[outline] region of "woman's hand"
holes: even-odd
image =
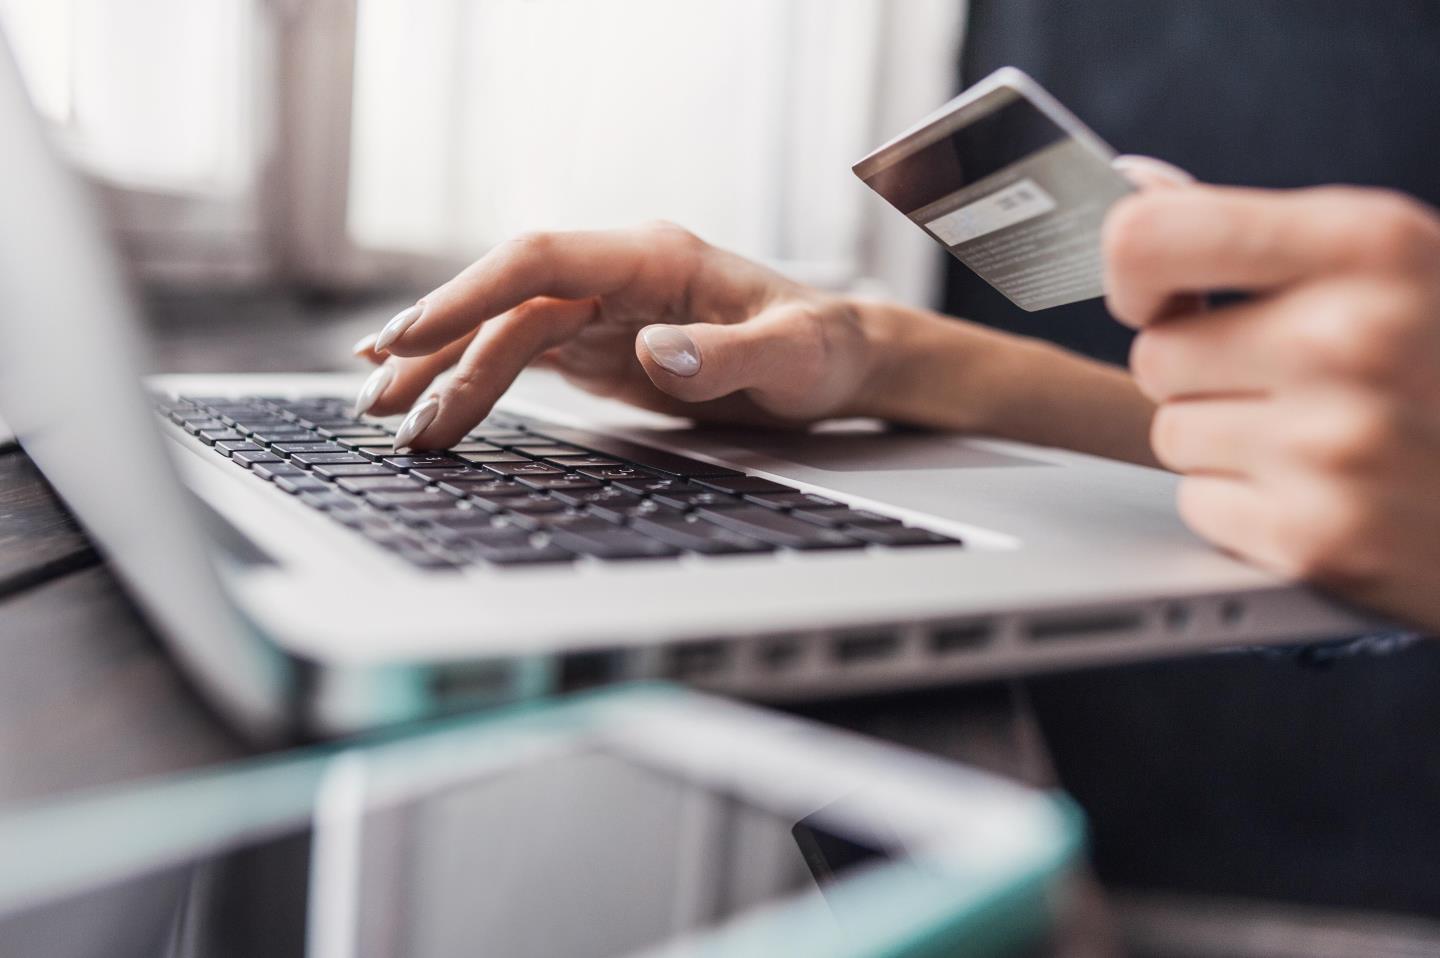
[[[1165,465],[1187,475],[1180,486],[1179,511],[1198,534],[1284,574],[1315,580],[1391,615],[1431,628],[1440,628],[1440,219],[1432,209],[1394,193],[1348,188],[1283,191],[1194,187],[1137,194],[1117,204],[1106,224],[1105,243],[1110,307],[1119,319],[1142,330],[1132,351],[1131,368],[1141,388],[1160,405],[1150,433],[1154,452]],[[1194,295],[1213,290],[1253,292],[1249,300],[1209,311],[1197,310]]]
[[[831,416],[859,414],[874,368],[872,349],[859,313],[847,300],[808,288],[733,254],[711,247],[683,229],[665,223],[627,230],[530,234],[504,243],[387,324],[373,342],[362,342],[358,351],[383,364],[371,375],[357,399],[357,410],[385,416],[407,410],[444,371],[454,368],[452,377],[411,410],[397,433],[396,445],[438,449],[454,444],[486,414],[525,366],[548,365],[584,389],[658,411],[706,420],[775,424],[803,422]]]

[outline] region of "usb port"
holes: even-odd
[[[727,643],[719,641],[705,641],[673,646],[667,652],[668,674],[678,678],[692,678],[718,672],[728,664],[730,649]]]
[[[935,628],[928,637],[928,647],[933,654],[944,655],[975,649],[985,645],[991,637],[993,629],[989,622],[973,622],[952,624]]]
[[[832,654],[837,661],[846,664],[854,664],[891,657],[900,650],[900,638],[894,631],[850,633],[838,636],[832,640]]]

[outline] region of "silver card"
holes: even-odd
[[[960,261],[1022,309],[1034,311],[1103,295],[1100,232],[1108,208],[1135,188],[1110,165],[1115,153],[1024,73],[1006,67],[985,79],[913,128],[860,161],[853,169],[863,181],[928,233]]]

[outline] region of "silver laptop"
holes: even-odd
[[[289,722],[335,732],[427,713],[637,677],[662,676],[763,700],[792,699],[908,687],[1226,646],[1336,636],[1365,628],[1361,615],[1217,552],[1186,531],[1173,508],[1172,475],[1061,451],[953,436],[884,432],[872,424],[838,424],[805,435],[701,432],[571,391],[557,380],[528,375],[466,443],[463,457],[386,461],[389,423],[348,416],[356,382],[345,376],[162,376],[141,384],[140,326],[113,255],[77,183],[51,153],[7,55],[0,64],[0,123],[8,157],[0,193],[0,287],[3,291],[0,409],[195,677],[236,720],[264,732],[285,705]],[[597,489],[646,498],[644,510],[616,510]]]

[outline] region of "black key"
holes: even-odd
[[[397,472],[380,463],[361,463],[323,464],[315,466],[313,471],[316,475],[336,479],[344,477],[375,477],[398,476]]]
[[[575,447],[550,444],[520,444],[509,446],[512,450],[521,454],[535,458],[550,458],[558,456],[568,456],[583,455],[584,451]]]
[[[272,447],[276,452],[285,455],[291,455],[299,453],[346,453],[347,449],[335,443],[325,442],[287,442],[274,443]]]
[[[637,505],[644,501],[641,496],[613,487],[600,487],[580,490],[553,490],[551,494],[554,498],[570,506],[581,507],[592,503],[612,505],[619,507]]]
[[[739,534],[776,545],[797,549],[858,548],[863,544],[839,531],[815,526],[776,511],[753,505],[734,509],[701,509],[696,513],[702,518]]]
[[[299,495],[299,499],[306,504],[321,511],[332,512],[361,510],[361,504],[355,498],[331,491],[324,492],[304,492]]]
[[[486,463],[483,468],[497,475],[505,477],[518,476],[554,475],[563,475],[565,471],[561,468],[537,461],[526,461],[515,463]]]
[[[261,452],[266,451],[256,444],[242,439],[240,440],[228,440],[218,441],[214,444],[217,451],[229,455],[237,451],[246,452]]]
[[[504,452],[500,447],[490,443],[467,441],[451,447],[446,451],[453,455],[466,454],[499,453]]]
[[[750,476],[719,478],[698,478],[696,481],[703,485],[720,491],[742,495],[757,494],[792,493],[797,492],[793,488],[762,478]]]
[[[617,480],[613,483],[616,487],[633,493],[649,495],[672,493],[685,493],[703,491],[701,487],[687,479],[666,477],[649,479],[643,478]]]
[[[329,484],[320,479],[309,476],[276,476],[273,483],[287,493],[296,494],[307,492],[324,492],[332,489]]]
[[[595,480],[583,477],[571,475],[550,476],[546,475],[538,476],[521,475],[516,477],[521,484],[537,490],[570,491],[600,488],[600,483]]]
[[[659,450],[626,440],[577,430],[547,427],[539,434],[549,439],[578,446],[591,451],[634,463],[667,474],[686,477],[720,477],[741,475],[735,470],[709,464],[683,456]]]
[[[467,437],[474,440],[497,444],[535,442],[540,441],[533,435],[513,429],[497,429],[481,429],[470,432]]]
[[[476,508],[493,514],[512,513],[527,516],[542,516],[563,514],[567,512],[567,506],[542,494],[532,494],[524,496],[497,497],[471,500]]]
[[[446,542],[473,539],[484,536],[491,532],[501,533],[521,541],[529,539],[531,533],[511,525],[497,525],[493,517],[470,510],[455,510],[453,514],[432,518],[427,525],[427,534],[436,540]]]
[[[548,529],[552,540],[556,545],[574,552],[604,559],[628,559],[668,557],[678,553],[673,546],[626,528],[609,526],[598,529],[570,525]]]
[[[200,419],[184,419],[181,424],[186,431],[193,435],[208,431],[228,431],[226,424],[222,421],[211,417]]]
[[[493,546],[513,546],[530,544],[535,538],[535,534],[526,530],[506,525],[500,525],[487,521],[487,524],[461,525],[455,527],[435,528],[431,530],[431,536],[446,543],[448,547],[463,551],[463,543]]]
[[[585,507],[586,513],[616,524],[625,524],[635,517],[659,515],[663,514],[675,516],[683,515],[682,511],[670,506],[663,505],[653,500],[641,499],[638,503],[626,504],[591,503]]]
[[[461,507],[457,501],[448,497],[431,496],[432,504],[416,506],[404,506],[396,508],[393,513],[397,518],[411,525],[428,525],[432,523],[447,523],[454,517],[466,518],[477,514],[475,510]],[[438,502],[432,502],[436,499],[443,500]]]
[[[338,444],[353,450],[368,449],[384,449],[388,455],[393,449],[393,437],[386,434],[370,435],[358,437],[340,437],[335,440]]]
[[[375,507],[388,510],[399,508],[411,508],[433,506],[442,501],[436,494],[423,491],[414,492],[396,491],[376,492],[372,491],[365,494],[366,501]]]
[[[612,466],[585,467],[574,470],[580,474],[600,481],[645,480],[662,478],[662,474],[654,471],[626,464]]]
[[[492,474],[478,468],[463,467],[457,464],[449,467],[410,470],[409,475],[429,483],[452,481],[484,480],[494,478]]]
[[[379,427],[365,424],[349,423],[345,425],[320,427],[316,430],[322,435],[339,440],[345,438],[370,438],[381,437],[388,438],[389,434]]]
[[[297,453],[289,455],[292,462],[310,466],[325,464],[335,465],[342,464],[366,464],[368,460],[352,453]]]
[[[231,453],[231,460],[246,467],[253,467],[263,464],[276,464],[284,462],[282,458],[272,453],[263,450],[255,452],[244,450]]]
[[[436,484],[439,490],[457,497],[477,496],[481,497],[492,496],[521,495],[529,492],[528,488],[511,479],[495,478],[486,479],[464,479],[446,480]]]
[[[735,508],[745,505],[744,501],[725,493],[703,490],[659,491],[651,495],[655,502],[678,509],[705,508]]]
[[[875,526],[900,525],[900,520],[865,510],[856,510],[843,506],[831,507],[795,509],[789,513],[795,518],[815,524],[835,528],[853,525]]]
[[[274,460],[256,461],[252,468],[253,473],[267,480],[272,480],[280,476],[287,476],[306,475],[306,470],[299,466],[285,462],[272,454],[268,454]]]
[[[249,435],[251,440],[263,444],[303,442],[313,437],[310,433],[298,427],[293,427],[293,430],[281,431],[277,429],[268,429],[252,431]]]
[[[208,445],[213,445],[220,441],[229,441],[244,442],[246,437],[232,429],[216,429],[214,430],[202,430],[196,433],[197,438]]]
[[[730,554],[771,552],[774,546],[736,533],[732,531],[702,520],[690,519],[673,514],[634,518],[630,524],[633,529],[679,549],[709,554]]]
[[[453,468],[459,465],[455,458],[447,455],[439,454],[417,453],[412,455],[389,456],[382,458],[381,462],[399,469]]]
[[[485,465],[493,463],[520,463],[532,461],[525,457],[497,449],[492,451],[488,450],[475,452],[466,451],[464,452],[456,451],[458,458],[468,463],[479,465]]]
[[[883,525],[885,526],[854,526],[843,529],[847,534],[868,543],[896,547],[939,545],[963,545],[961,540],[923,529],[901,526]]]
[[[773,509],[811,508],[823,508],[841,506],[840,502],[813,494],[788,491],[780,493],[762,493],[745,495],[744,500]]]
[[[423,492],[423,485],[401,475],[387,477],[382,476],[368,477],[348,477],[339,479],[336,485],[349,492],[364,495],[381,492]]]
[[[559,528],[582,529],[615,529],[614,524],[605,522],[592,516],[566,512],[539,513],[535,512],[506,512],[497,519],[500,525],[536,531],[552,531]]]
[[[556,545],[549,543],[536,544],[527,542],[513,545],[476,545],[467,550],[467,554],[491,564],[500,565],[513,565],[570,562],[575,558],[573,554]]]
[[[624,465],[620,461],[600,455],[564,455],[562,456],[546,456],[547,461],[571,470],[587,467],[614,467]]]

